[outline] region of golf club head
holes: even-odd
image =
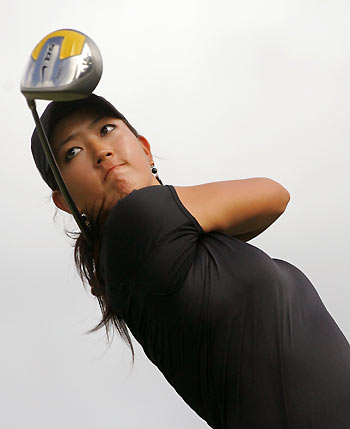
[[[96,44],[87,36],[79,31],[68,29],[60,29],[49,34],[40,41],[33,50],[27,66],[23,75],[21,83],[21,91],[28,100],[39,99],[62,101],[67,101],[86,97],[91,94],[97,85],[102,75],[102,58],[99,50]]]

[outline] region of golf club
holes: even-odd
[[[89,229],[78,210],[66,186],[61,174],[52,150],[36,109],[35,99],[41,99],[59,101],[68,101],[87,97],[92,93],[101,78],[103,66],[100,52],[96,44],[87,36],[79,31],[68,29],[62,29],[50,33],[39,42],[32,52],[21,82],[21,92],[25,97],[34,119],[42,146],[55,179],[81,231],[91,245],[90,233]]]

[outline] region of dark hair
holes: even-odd
[[[81,232],[66,232],[69,237],[75,239],[74,256],[76,267],[84,285],[87,283],[91,286],[91,293],[96,296],[102,313],[102,319],[95,327],[87,331],[87,333],[95,332],[104,326],[106,331],[106,335],[109,342],[109,331],[115,327],[122,338],[126,342],[130,349],[132,354],[132,361],[134,364],[134,350],[128,328],[122,316],[115,313],[107,297],[104,279],[101,275],[101,272],[99,264],[101,243],[101,238],[104,224],[108,216],[109,212],[105,207],[103,202],[96,215],[91,212],[86,213],[91,231],[91,239],[92,243],[91,247]],[[139,137],[138,133],[126,120],[122,119],[135,136]]]
[[[104,210],[104,205],[103,203],[94,219],[93,213],[87,213],[88,218],[91,231],[90,237],[92,245],[88,243],[85,237],[82,233],[76,233],[74,238],[72,233],[68,233],[69,236],[76,239],[74,251],[74,258],[77,270],[84,284],[88,283],[91,288],[91,293],[96,296],[102,313],[102,319],[95,327],[87,331],[87,333],[92,333],[105,326],[107,338],[109,342],[109,331],[115,327],[122,338],[127,344],[131,350],[132,356],[132,360],[134,363],[134,350],[127,326],[122,316],[115,313],[107,297],[105,283],[101,273],[99,261],[100,259],[101,239],[104,223],[110,211]]]

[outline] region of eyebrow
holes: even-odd
[[[57,145],[57,153],[61,148],[63,146],[73,139],[77,136],[77,133],[73,133],[67,137],[61,142]],[[102,119],[103,118],[107,116],[106,114],[101,114],[90,122],[88,126],[88,129],[91,129],[94,125],[96,123]]]

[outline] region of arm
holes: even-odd
[[[290,199],[289,193],[284,187],[274,180],[262,177],[209,183],[195,186],[176,187],[179,198],[187,209],[197,220],[205,232],[218,231],[237,237],[244,234],[250,234],[254,231],[260,233],[275,221],[284,211]]]
[[[258,229],[253,231],[242,234],[235,235],[234,237],[240,240],[245,242],[249,241],[259,235],[264,231],[273,223],[278,219],[283,212],[277,216],[273,217],[272,217],[270,222],[267,222],[266,226],[260,226],[262,227]]]

